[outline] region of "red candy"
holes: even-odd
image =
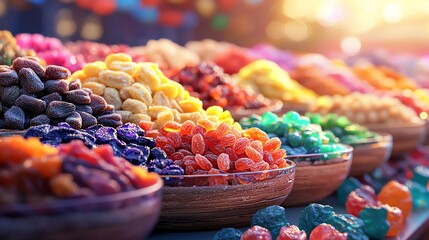
[[[272,240],[272,237],[269,231],[266,229],[262,227],[258,226],[253,226],[253,227],[244,232],[242,236],[241,235],[241,240]]]
[[[205,143],[203,138],[202,135],[198,133],[192,137],[191,149],[194,154],[203,154],[205,149]]]
[[[279,235],[276,240],[307,240],[307,236],[305,231],[300,230],[297,226],[293,225],[289,225],[291,226],[285,226],[280,229],[280,231]]]
[[[351,214],[357,217],[362,210],[367,207],[375,207],[379,205],[379,204],[376,199],[374,191],[371,187],[365,185],[351,192],[348,196],[346,201],[346,205],[347,213]]]
[[[309,240],[347,240],[347,233],[341,233],[332,226],[328,224],[323,223],[314,228],[313,230],[310,235],[310,236]]]
[[[226,171],[230,169],[230,158],[228,154],[224,153],[223,153],[219,155],[217,159],[217,165],[220,170]]]

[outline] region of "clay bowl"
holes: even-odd
[[[426,136],[426,126],[424,121],[418,121],[420,122],[406,123],[378,124],[374,125],[364,125],[371,130],[377,132],[383,132],[392,135],[393,141],[392,153],[391,156],[395,158],[400,157],[404,154],[414,150],[417,146],[423,142]]]
[[[0,137],[7,137],[15,135],[19,135],[24,136],[26,132],[26,130],[14,130],[4,129],[0,129]]]
[[[281,205],[286,207],[293,206],[304,205],[322,200],[334,192],[341,184],[349,174],[350,169],[352,162],[353,148],[347,145],[347,149],[340,151],[327,154],[329,156],[333,156],[328,160],[320,160],[325,154],[311,154],[292,156],[288,156],[288,159],[296,162],[297,168],[296,166],[295,182],[292,191],[286,201],[284,201]]]
[[[110,195],[50,201],[51,202],[21,204],[5,205],[0,205],[0,231],[2,234],[2,239],[59,239],[63,240],[82,239],[122,239],[126,240],[143,239],[148,236],[155,226],[160,214],[162,198],[162,193],[163,181],[160,179],[157,183],[146,188]]]
[[[160,220],[157,227],[164,230],[178,229],[183,230],[198,230],[216,229],[224,227],[242,227],[248,225],[253,214],[260,209],[272,205],[279,205],[287,198],[292,189],[295,175],[295,164],[291,161],[287,162],[291,165],[286,168],[256,172],[234,173],[225,174],[181,175],[161,176],[165,181],[166,186],[163,190],[163,200]],[[213,185],[213,181],[227,181],[226,185]]]
[[[380,137],[375,140],[377,141],[368,141],[367,143],[363,142],[355,145],[352,145],[354,149],[353,152],[353,159],[350,172],[350,176],[358,177],[371,172],[376,168],[380,166],[389,159],[392,151],[392,135],[384,133],[379,133]]]
[[[243,117],[248,117],[253,114],[260,115],[264,114],[266,112],[274,112],[274,113],[278,112],[282,109],[283,105],[282,101],[276,100],[271,100],[267,99],[263,101],[265,102],[267,106],[265,107],[255,109],[251,109],[239,108],[230,110],[231,114],[235,121],[240,121]]]

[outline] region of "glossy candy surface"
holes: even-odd
[[[254,214],[251,221],[251,225],[255,227],[255,225],[263,227],[270,231],[271,235],[274,239],[277,238],[280,232],[282,227],[287,225],[289,223],[286,217],[285,209],[283,207],[279,206],[269,206],[269,207],[259,210]]]
[[[307,235],[305,232],[305,231],[300,230],[297,226],[293,225],[288,225],[290,226],[283,226],[280,230],[279,236],[278,236],[276,240],[307,240]]]
[[[368,207],[375,207],[379,205],[379,204],[375,196],[375,192],[374,191],[370,186],[366,185],[365,185],[358,188],[351,192],[348,196],[345,204],[346,204],[347,213],[351,214],[357,217],[362,210]]]
[[[246,231],[245,231],[241,237],[241,240],[272,240],[272,237],[269,231],[266,229],[262,227],[258,226],[254,226],[252,227]]]
[[[312,230],[311,234],[310,235],[309,240],[347,240],[347,233],[342,233],[337,230],[332,226],[328,224],[324,223],[322,223]]]
[[[406,218],[411,210],[413,203],[411,194],[407,186],[403,185],[398,182],[393,180],[384,185],[377,197],[378,200],[384,204],[387,204],[393,207],[397,207],[401,209],[404,218]]]
[[[364,224],[364,233],[369,237],[372,239],[384,239],[390,227],[390,225],[387,219],[387,210],[384,208],[380,207],[376,207],[374,208],[366,208],[362,210],[359,214],[359,218],[363,220]]]

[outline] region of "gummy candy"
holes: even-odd
[[[258,226],[254,226],[252,227],[246,231],[245,231],[241,237],[241,240],[272,240],[272,237],[269,231],[266,229],[262,227]]]
[[[270,206],[263,209],[258,210],[252,217],[251,224],[253,226],[260,226],[265,228],[270,231],[272,237],[276,239],[280,232],[280,229],[288,224],[288,219],[287,221],[285,210],[283,207],[279,206]]]
[[[347,239],[354,240],[368,240],[368,237],[365,235],[364,230],[364,222],[360,219],[352,215],[348,214],[333,214],[326,222],[326,223],[331,225],[336,228],[339,232],[347,233]]]
[[[379,205],[379,204],[376,199],[375,196],[374,190],[370,187],[366,185],[364,185],[351,192],[348,196],[345,204],[346,204],[347,213],[351,214],[355,216],[359,216],[360,211],[367,207],[375,207]]]
[[[359,218],[363,220],[364,224],[364,231],[366,235],[372,239],[384,239],[389,229],[390,225],[387,219],[387,211],[386,209],[381,207],[376,207],[378,208],[366,208],[362,210],[359,214]]]
[[[388,205],[381,206],[387,210],[387,219],[390,225],[389,229],[386,236],[389,237],[396,237],[402,231],[404,222],[404,218],[401,209],[400,209],[396,207],[392,207]]]
[[[213,240],[240,240],[242,233],[240,230],[233,228],[224,228],[220,230],[219,230],[213,238]]]
[[[338,187],[337,192],[338,200],[339,200],[341,204],[345,204],[348,196],[350,193],[351,192],[360,187],[361,185],[360,181],[355,178],[351,177],[347,177],[349,178],[346,178],[339,188]]]
[[[306,233],[298,228],[297,226],[293,225],[288,225],[290,226],[285,226],[281,227],[279,234],[279,235],[276,240],[306,240],[307,238],[307,237]]]
[[[299,229],[303,230],[307,233],[308,237],[313,230],[313,229],[322,223],[325,223],[334,213],[332,206],[313,203],[305,207],[300,216],[298,225]]]
[[[384,185],[379,193],[377,199],[384,204],[387,204],[391,206],[400,208],[405,219],[411,210],[413,204],[411,194],[408,188],[404,185],[394,180],[393,180]]]
[[[342,233],[340,232],[331,225],[323,223],[322,223],[312,230],[309,240],[344,240],[348,239],[347,237],[347,233]]]

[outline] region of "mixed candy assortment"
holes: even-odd
[[[198,98],[203,101],[204,110],[213,105],[224,107],[223,108],[231,110],[236,110],[241,107],[247,109],[256,109],[266,107],[263,97],[256,94],[249,93],[240,88],[224,73],[222,68],[210,63],[201,63],[194,66],[188,66],[179,70],[173,71],[168,74],[171,79],[183,85],[186,90],[190,92],[191,96]]]
[[[270,138],[280,138],[281,144],[281,148],[285,150],[288,155],[299,155],[337,152],[347,148],[343,145],[338,144],[338,138],[330,131],[322,132],[320,126],[316,127],[316,125],[310,125],[310,119],[304,116],[300,116],[297,112],[291,111],[285,114],[281,117],[271,112],[267,112],[261,116],[253,115],[247,118],[243,118],[240,123],[244,129],[256,127],[267,133]],[[333,157],[330,153],[326,156],[322,156],[321,160],[327,160]]]
[[[32,50],[24,50],[19,47],[16,40],[10,32],[8,31],[2,30],[4,31],[0,31],[0,64],[3,65],[8,65],[8,66],[12,65],[13,60],[19,57],[30,56],[35,56],[35,52]]]
[[[121,115],[114,113],[113,106],[107,104],[103,98],[93,93],[90,89],[82,88],[79,80],[71,81],[70,83],[66,80],[70,75],[70,71],[62,67],[50,65],[45,68],[39,62],[37,58],[27,57],[21,57],[14,60],[11,67],[0,65],[0,91],[1,99],[0,109],[1,111],[0,128],[13,129],[22,129],[37,125],[46,124],[50,124],[55,125],[61,122],[66,122],[75,129],[85,128],[99,123],[109,126],[118,126],[122,124]]]
[[[183,122],[187,120],[192,120],[196,122],[200,119],[209,119],[216,122],[223,121],[233,124],[234,122],[229,111],[223,111],[223,108],[209,111],[205,111],[201,100],[191,96],[187,90],[180,84],[167,78],[160,70],[157,64],[151,63],[134,63],[129,55],[121,53],[107,55],[105,62],[96,62],[85,65],[82,70],[75,72],[71,77],[72,80],[78,80],[82,81],[82,86],[90,89],[95,93],[104,97],[108,103],[113,105],[115,110],[121,115],[124,122],[130,122],[138,124],[142,121],[151,121],[155,123],[153,127],[156,129],[160,127],[168,121]]]
[[[110,195],[147,187],[152,185],[159,181],[159,176],[154,173],[148,173],[146,169],[134,166],[114,155],[110,146],[106,145],[90,150],[80,140],[61,145],[57,148],[42,144],[35,138],[24,139],[21,135],[0,139],[0,149],[8,149],[8,151],[0,151],[0,173],[1,177],[0,186],[0,205],[5,206],[17,203],[25,203],[48,202],[58,199],[80,198]]]

